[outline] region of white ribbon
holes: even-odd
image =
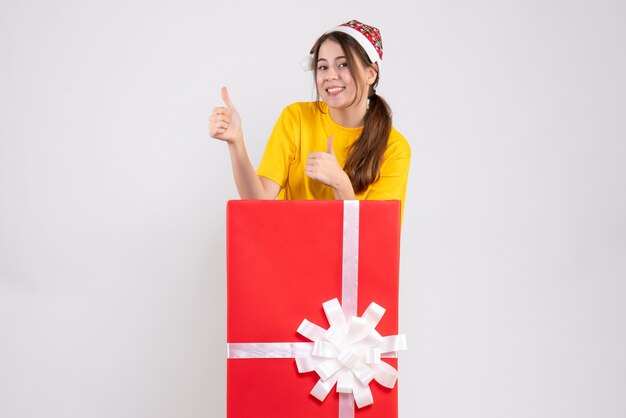
[[[294,358],[298,356],[306,355],[311,352],[314,343],[298,342],[290,343],[227,343],[227,358],[236,358],[240,359],[247,358]]]
[[[227,357],[231,359],[236,358],[295,358],[299,373],[314,371],[321,377],[310,393],[322,402],[336,384],[339,395],[339,418],[354,418],[354,402],[359,408],[373,403],[373,397],[368,384],[373,380],[388,388],[393,388],[397,379],[397,369],[379,359],[397,357],[397,351],[406,350],[406,340],[404,335],[398,335],[382,337],[375,329],[386,310],[373,301],[361,317],[357,317],[358,287],[359,201],[344,201],[342,272],[342,296],[343,310],[336,298],[322,304],[331,327],[326,330],[304,319],[297,332],[314,342],[310,343],[283,342],[271,343],[227,343]]]
[[[359,201],[344,201],[342,264],[342,299],[343,311],[346,318],[357,315],[358,287],[358,269],[359,237]]]
[[[310,393],[322,402],[335,385],[338,393],[353,394],[357,407],[361,408],[374,403],[369,383],[373,380],[388,388],[393,388],[397,379],[397,370],[381,360],[381,355],[406,349],[406,340],[404,335],[382,337],[375,329],[386,309],[372,302],[361,317],[353,316],[346,320],[339,302],[336,298],[322,304],[330,326],[327,331],[305,319],[297,330],[302,335],[315,343],[308,355],[296,356],[296,362],[299,373],[315,372],[321,377]]]

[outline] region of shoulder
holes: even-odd
[[[286,106],[283,110],[283,113],[292,114],[307,115],[320,114],[320,107],[317,102],[296,102]]]
[[[293,126],[306,126],[317,123],[323,111],[320,105],[316,102],[296,102],[286,106],[281,113],[279,119],[283,123],[289,123]]]

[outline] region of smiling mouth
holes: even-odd
[[[326,92],[330,94],[338,93],[344,90],[346,88],[344,87],[335,87],[327,89],[326,88]]]

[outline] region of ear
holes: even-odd
[[[377,64],[369,65],[366,69],[366,81],[368,85],[372,85],[375,83],[378,73],[378,68]]]

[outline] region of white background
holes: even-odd
[[[225,406],[225,201],[237,198],[225,145],[206,136],[208,113],[220,103],[219,88],[227,84],[243,118],[250,157],[256,165],[279,111],[290,102],[313,99],[311,75],[300,70],[300,62],[319,33],[354,17],[382,29],[385,61],[379,91],[393,106],[395,126],[410,140],[413,155],[403,230],[401,285],[401,330],[409,336],[410,350],[401,355],[400,408],[401,417],[565,418],[626,417],[626,10],[625,1],[414,1],[295,2],[125,1],[2,1],[0,8],[0,418],[71,417],[223,417]]]

